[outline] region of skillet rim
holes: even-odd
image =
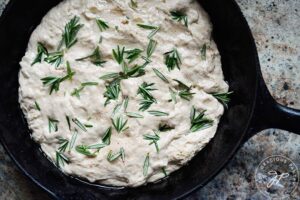
[[[240,18],[239,20],[247,29],[247,37],[249,38],[249,42],[251,49],[249,49],[253,54],[253,58],[255,62],[255,69],[253,75],[255,75],[254,86],[254,94],[253,101],[251,106],[251,110],[249,110],[248,119],[243,131],[241,131],[240,139],[238,141],[231,151],[219,166],[215,168],[215,169],[207,178],[202,181],[202,184],[198,184],[193,187],[185,192],[181,195],[174,199],[181,199],[189,195],[204,186],[209,182],[217,175],[219,174],[222,169],[226,166],[236,153],[239,148],[243,143],[243,141],[249,130],[251,122],[254,117],[254,113],[258,99],[257,100],[258,94],[258,89],[259,81],[263,79],[261,73],[260,65],[256,46],[254,38],[248,23],[240,8],[235,0],[228,0],[228,3],[232,4],[232,7],[237,11]],[[9,156],[16,165],[19,170],[27,177],[48,194],[48,196],[52,197],[56,199],[60,198],[53,192],[34,178],[33,176],[27,172],[13,155],[6,144],[1,134],[0,135],[0,143],[8,154]],[[2,14],[0,18],[0,28],[2,25],[2,23],[5,19],[7,14],[13,5],[17,0],[10,0]],[[97,185],[91,185],[94,187],[104,186],[106,185],[95,184]],[[119,188],[120,190],[125,189],[130,187]],[[112,189],[118,189],[116,188],[109,186],[111,190]],[[86,183],[89,182],[79,180]]]

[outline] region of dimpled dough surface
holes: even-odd
[[[228,87],[224,79],[221,67],[220,56],[215,44],[211,37],[212,26],[206,13],[195,1],[179,0],[166,0],[138,1],[138,7],[133,9],[129,1],[97,0],[66,0],[55,7],[45,16],[30,38],[27,51],[21,62],[19,98],[20,103],[32,133],[32,138],[41,145],[42,150],[55,164],[56,160],[56,153],[60,147],[59,138],[63,138],[70,141],[72,136],[77,128],[78,135],[73,148],[64,152],[70,163],[59,166],[64,173],[81,177],[90,181],[105,184],[121,186],[137,186],[164,178],[163,167],[168,174],[178,169],[185,164],[213,138],[217,128],[219,120],[224,111],[223,105],[210,94],[217,92],[227,92]],[[120,65],[113,59],[112,50],[123,46],[127,49],[138,48],[144,50],[144,55],[149,42],[148,36],[151,31],[138,27],[137,24],[148,24],[159,26],[160,30],[152,37],[158,44],[151,58],[151,62],[145,68],[145,75],[135,78],[124,79],[120,81],[121,92],[117,100],[112,100],[108,105],[104,106],[106,99],[103,95],[109,82],[98,78],[108,73],[121,71]],[[65,25],[75,16],[81,17],[79,23],[85,25],[78,31],[77,42],[69,49],[64,49],[64,61],[58,68],[44,61],[31,65],[37,54],[37,42],[43,43],[50,53],[56,51],[61,39]],[[119,133],[112,127],[111,143],[99,151],[95,157],[89,157],[74,150],[77,145],[89,145],[102,143],[102,138],[107,128],[112,126],[112,120],[118,116],[128,120],[127,129]],[[199,111],[205,111],[205,116],[213,121],[213,125],[208,128],[194,132],[190,132],[191,122],[189,116],[193,105]],[[66,61],[69,61],[71,67],[75,74],[71,80],[67,80],[62,82],[58,91],[49,95],[49,87],[43,85],[41,79],[48,76],[62,77],[67,73]],[[153,87],[158,90],[150,91],[157,102],[145,111],[139,111],[140,103],[142,96],[137,94],[138,88],[143,82],[154,83]],[[191,91],[195,93],[190,101],[177,97],[177,103],[170,101],[171,97],[169,88],[178,88],[178,83],[172,79],[177,79],[192,87]],[[179,53],[182,63],[179,69],[169,70],[165,64],[165,53],[171,51],[175,46]],[[149,145],[149,140],[145,140],[143,135],[152,134],[163,123],[172,126],[172,130],[158,133],[160,138],[157,143],[159,147],[158,153],[153,145]],[[89,55],[98,45],[103,58],[107,62],[101,67],[95,65],[88,60],[76,61],[76,59]],[[135,112],[141,114],[145,118],[130,118],[125,115],[124,105],[113,115],[113,110],[117,105],[122,103],[125,97],[129,98],[127,112]],[[186,12],[188,19],[188,28],[183,23],[172,19],[169,11],[180,10]],[[83,123],[93,125],[86,132],[82,130],[71,121],[71,131],[67,123],[66,116],[78,119]],[[115,153],[119,151],[122,146],[126,155],[124,161],[120,158],[112,162],[107,161],[107,156],[110,150]],[[98,85],[86,87],[80,93],[80,98],[71,95],[74,88],[78,88],[82,82],[98,82]],[[49,118],[58,120],[58,131],[49,132],[48,122]],[[96,19],[100,19],[108,23],[109,28],[101,32],[96,23]],[[159,110],[170,115],[157,117],[147,113],[148,110]],[[168,79],[169,83],[164,82],[154,72],[151,68],[156,68]],[[144,162],[147,154],[149,154],[149,166],[146,174],[143,174]],[[207,44],[206,59],[202,59],[200,50],[203,44]],[[145,62],[142,58],[137,58],[130,66],[134,64],[141,65]],[[36,108],[35,101],[39,104],[41,111]],[[101,35],[102,42],[98,43]]]

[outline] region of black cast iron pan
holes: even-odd
[[[236,3],[232,0],[203,0],[199,1],[208,13],[214,26],[213,37],[216,42],[222,57],[222,64],[225,77],[234,93],[229,108],[222,119],[215,137],[190,163],[170,175],[170,177],[160,182],[136,188],[117,188],[100,185],[93,185],[65,175],[58,170],[43,154],[36,143],[31,140],[29,130],[18,104],[18,72],[20,68],[19,63],[25,52],[30,35],[47,11],[57,4],[60,0],[12,0],[1,17],[0,28],[0,140],[8,153],[18,166],[22,172],[54,198],[62,199],[168,199],[184,197],[204,185],[221,170],[243,143],[256,132],[267,128],[280,128],[300,134],[300,111],[288,108],[276,103],[270,95],[263,81],[259,65],[255,44],[246,21]]]

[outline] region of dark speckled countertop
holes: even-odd
[[[281,103],[291,107],[300,109],[300,20],[300,0],[237,0],[252,30],[256,42],[263,75],[270,91],[276,100]],[[284,131],[273,129],[269,129],[259,133],[248,141],[238,152],[224,170],[213,179],[210,183],[187,199],[241,199],[262,200],[267,199],[257,190],[254,178],[255,170],[261,161],[268,156],[275,155],[283,155],[289,158],[300,168],[300,136]],[[45,200],[49,198],[18,171],[10,159],[5,153],[0,144],[0,200]],[[299,185],[294,194],[290,199],[300,199],[300,191]],[[8,0],[0,0],[0,11],[1,13]]]

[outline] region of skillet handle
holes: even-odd
[[[246,141],[258,132],[265,129],[272,128],[276,128],[284,130],[295,133],[300,135],[300,110],[289,108],[278,103],[274,99],[271,95],[267,88],[266,84],[262,78],[260,78],[256,103],[256,106],[254,110],[253,117],[251,121],[249,130],[246,136],[245,141]]]

